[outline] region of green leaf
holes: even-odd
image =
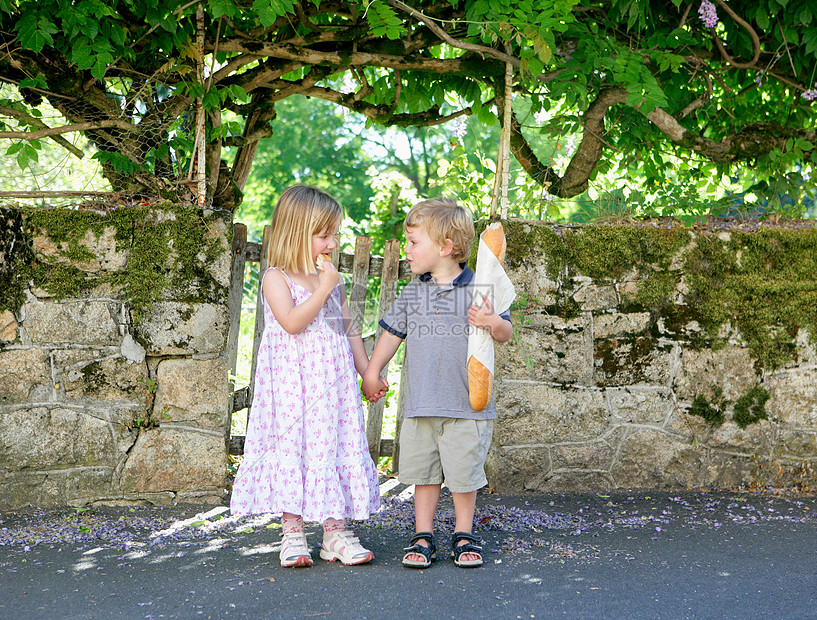
[[[483,123],[487,125],[492,125],[496,123],[497,119],[491,108],[488,106],[483,106],[480,110],[478,116],[478,120]]]
[[[209,9],[208,10],[209,16],[213,19],[218,19],[223,16],[232,17],[237,14],[238,8],[233,0],[209,0],[208,5]]]
[[[538,37],[534,39],[533,44],[534,50],[539,58],[541,59],[542,63],[546,64],[551,61],[552,55],[552,50],[550,46],[546,43],[542,37]]]
[[[805,50],[808,54],[817,55],[817,28],[813,28],[806,31],[803,35],[802,40]]]
[[[98,151],[91,158],[108,164],[116,170],[120,172],[129,173],[133,173],[141,169],[141,166],[121,153],[113,152]]]
[[[381,37],[385,35],[388,39],[393,40],[397,39],[405,35],[407,31],[404,26],[402,20],[390,6],[380,0],[374,0],[368,7],[366,14],[367,20],[370,26],[370,32],[373,37]]]
[[[108,67],[113,61],[113,56],[107,53],[103,53],[96,56],[94,60],[94,65],[91,69],[92,76],[101,81],[103,80]]]
[[[244,88],[238,85],[234,84],[235,85],[230,85],[227,89],[232,99],[241,102],[245,102],[249,101],[249,96]]]
[[[23,47],[31,50],[36,53],[40,53],[46,45],[53,45],[54,41],[51,35],[59,31],[49,19],[40,16],[38,12],[25,12],[15,27],[18,32],[20,42]]]
[[[34,147],[32,143],[25,142],[21,142],[20,147],[17,152],[17,163],[20,168],[24,168],[28,166],[30,162],[37,162],[39,158],[38,149]]]
[[[531,75],[536,76],[540,75],[544,70],[544,65],[537,57],[532,57],[527,59],[525,64],[527,69]]]
[[[73,45],[70,51],[69,58],[78,68],[83,70],[91,68],[94,63],[94,54],[87,40],[83,40]]]
[[[770,20],[769,15],[765,7],[761,5],[758,8],[755,17],[757,24],[763,31],[768,31],[770,24]]]
[[[204,96],[202,100],[203,106],[207,109],[213,110],[221,108],[221,98],[218,90],[209,90]]]
[[[272,25],[278,17],[294,12],[294,3],[290,0],[253,0],[252,9],[256,11],[261,22],[264,27],[268,27]]]
[[[21,80],[19,86],[21,89],[26,87],[32,88],[47,89],[47,85],[44,74],[39,74],[32,78],[28,77]]]

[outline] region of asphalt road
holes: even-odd
[[[448,540],[438,540],[442,557],[427,570],[411,570],[400,566],[401,550],[409,538],[411,500],[397,499],[395,488],[378,518],[355,527],[360,539],[376,553],[374,563],[354,568],[320,561],[315,550],[315,567],[304,569],[281,569],[276,544],[281,532],[271,518],[233,519],[225,507],[97,508],[81,511],[27,509],[0,513],[0,618],[216,618],[793,618],[817,618],[817,500],[813,497],[785,497],[751,493],[647,492],[502,497],[480,493],[477,518],[485,544],[485,567],[460,570],[448,557]],[[450,529],[450,498],[443,498],[440,530]],[[321,532],[312,526],[308,542],[317,545]]]

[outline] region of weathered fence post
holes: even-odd
[[[247,241],[247,226],[238,222],[234,227],[232,250],[232,260],[230,282],[230,287],[228,293],[228,311],[229,331],[226,351],[227,355],[227,360],[231,373],[235,374],[236,370],[238,344],[240,329],[241,306],[243,297],[244,272],[246,263],[245,252]]]
[[[362,334],[362,329],[365,310],[366,294],[368,287],[368,283],[370,263],[371,241],[370,237],[357,237],[355,245],[352,286],[348,301],[352,328],[357,333]]]
[[[403,361],[401,369],[401,373],[395,431],[394,439],[392,449],[392,471],[396,474],[399,470],[399,438],[404,416],[406,392],[408,385],[407,377],[408,357],[404,347]]]
[[[268,266],[267,257],[267,249],[270,242],[271,232],[271,227],[267,225],[264,229],[261,248],[257,298],[255,324],[253,339],[253,346],[251,372],[249,381],[248,392],[247,407],[250,408],[253,399],[254,391],[254,383],[257,361],[257,355],[261,340],[265,324],[263,298],[263,276]]]
[[[234,225],[230,282],[227,304],[228,320],[228,337],[226,350],[227,362],[231,376],[235,376],[236,370],[241,311],[243,294],[244,271],[246,263],[245,253],[247,240],[247,228],[244,224],[238,223]],[[226,424],[226,437],[229,445],[233,408],[233,395],[236,391],[232,379],[229,383],[230,389],[230,404]]]
[[[383,330],[379,323],[390,307],[395,298],[398,278],[400,244],[398,240],[392,239],[386,243],[383,262],[379,303],[377,318],[376,339],[380,337]],[[377,402],[369,405],[366,431],[368,444],[371,455],[376,464],[380,456],[380,447],[382,431],[382,421],[385,399],[381,399]],[[388,369],[388,365],[383,370],[385,374]]]

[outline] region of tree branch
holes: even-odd
[[[602,90],[596,100],[592,102],[583,116],[583,130],[582,139],[565,170],[558,196],[569,197],[579,194],[587,189],[590,177],[601,156],[603,149],[604,117],[611,106],[626,101],[627,93],[623,88],[616,87]]]
[[[108,120],[104,121],[79,123],[60,127],[47,128],[29,132],[4,131],[0,131],[0,138],[21,139],[30,141],[72,132],[95,130],[109,128],[118,128],[127,131],[136,131],[137,127],[129,122],[122,120]]]
[[[0,113],[17,119],[40,129],[48,129],[47,125],[39,119],[14,108],[0,107]],[[80,159],[84,157],[84,152],[64,138],[59,135],[50,136],[50,138],[62,146],[67,150]]]
[[[499,50],[485,46],[470,43],[457,40],[450,36],[444,29],[440,27],[431,19],[422,13],[398,0],[387,0],[390,5],[416,18],[424,24],[438,37],[450,46],[484,55],[490,56],[505,63],[510,63],[516,68],[520,68],[520,60]]]
[[[314,32],[321,32],[320,28],[311,22],[305,13],[303,8],[300,3],[296,2],[295,5],[296,14],[298,15],[299,22],[310,30]]]
[[[526,173],[549,192],[555,195],[559,195],[562,179],[554,170],[552,166],[543,164],[538,158],[522,133],[520,124],[514,114],[511,119],[511,151]]]
[[[707,92],[691,102],[680,111],[676,116],[679,118],[684,118],[696,110],[704,106],[711,99],[713,92],[712,82],[708,75],[704,72],[703,77],[707,86]]]
[[[747,63],[740,63],[731,58],[724,48],[720,39],[713,30],[712,34],[715,44],[724,60],[735,68],[741,69],[756,68],[756,63],[760,56],[761,46],[760,40],[756,32],[749,23],[744,20],[739,16],[722,0],[715,0],[731,17],[749,33],[752,41],[754,53],[752,60]]]
[[[516,158],[531,177],[547,188],[550,193],[567,198],[580,194],[587,189],[590,177],[601,156],[605,144],[603,138],[604,118],[611,106],[627,102],[627,93],[623,88],[613,87],[602,91],[583,116],[583,137],[561,179],[553,171],[538,160],[521,133],[521,127],[514,117],[512,145]],[[681,125],[677,119],[662,109],[656,108],[645,116],[670,140],[680,147],[690,149],[699,155],[717,163],[732,164],[741,161],[748,161],[766,155],[774,149],[785,150],[787,141],[791,138],[802,138],[814,143],[817,139],[817,129],[794,129],[768,123],[757,123],[743,127],[740,131],[717,142],[693,133]]]
[[[251,112],[247,116],[243,135],[246,142],[237,150],[232,169],[232,176],[239,190],[243,190],[247,180],[258,145],[258,139],[272,135],[272,129],[269,124],[276,116],[275,108],[273,103],[256,94],[253,98]]]
[[[468,107],[447,115],[439,115],[439,108],[435,106],[428,110],[423,112],[408,114],[393,114],[391,105],[385,106],[378,106],[362,101],[356,101],[354,94],[345,94],[323,87],[315,86],[301,90],[300,94],[330,101],[361,114],[385,126],[434,126],[442,124],[461,116],[472,114],[472,109]]]
[[[220,43],[219,49],[224,52],[229,52],[282,59],[306,64],[334,67],[357,66],[372,66],[393,69],[412,70],[446,75],[451,74],[460,75],[489,77],[501,74],[505,70],[502,65],[475,58],[441,59],[418,56],[403,56],[355,51],[343,52],[323,52],[307,48],[299,48],[288,43],[276,44],[267,44],[256,47],[249,47],[242,43],[233,40]],[[212,46],[206,46],[208,51],[212,51]]]

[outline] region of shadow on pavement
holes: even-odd
[[[474,530],[484,539],[485,567],[471,570],[456,568],[449,557],[448,539],[453,528],[453,509],[449,494],[442,497],[437,528],[439,560],[427,570],[410,570],[399,564],[412,530],[412,489],[395,486],[384,494],[382,510],[368,521],[354,524],[358,536],[376,554],[372,564],[350,567],[320,561],[314,549],[315,567],[304,569],[281,569],[277,555],[280,527],[272,516],[232,518],[227,506],[115,507],[47,510],[31,508],[0,513],[0,617],[45,618],[544,618],[743,618],[747,617],[806,618],[817,615],[817,500],[813,497],[789,497],[743,492],[629,492],[502,496],[480,492]],[[314,523],[309,529],[308,541],[317,548],[322,531]]]

